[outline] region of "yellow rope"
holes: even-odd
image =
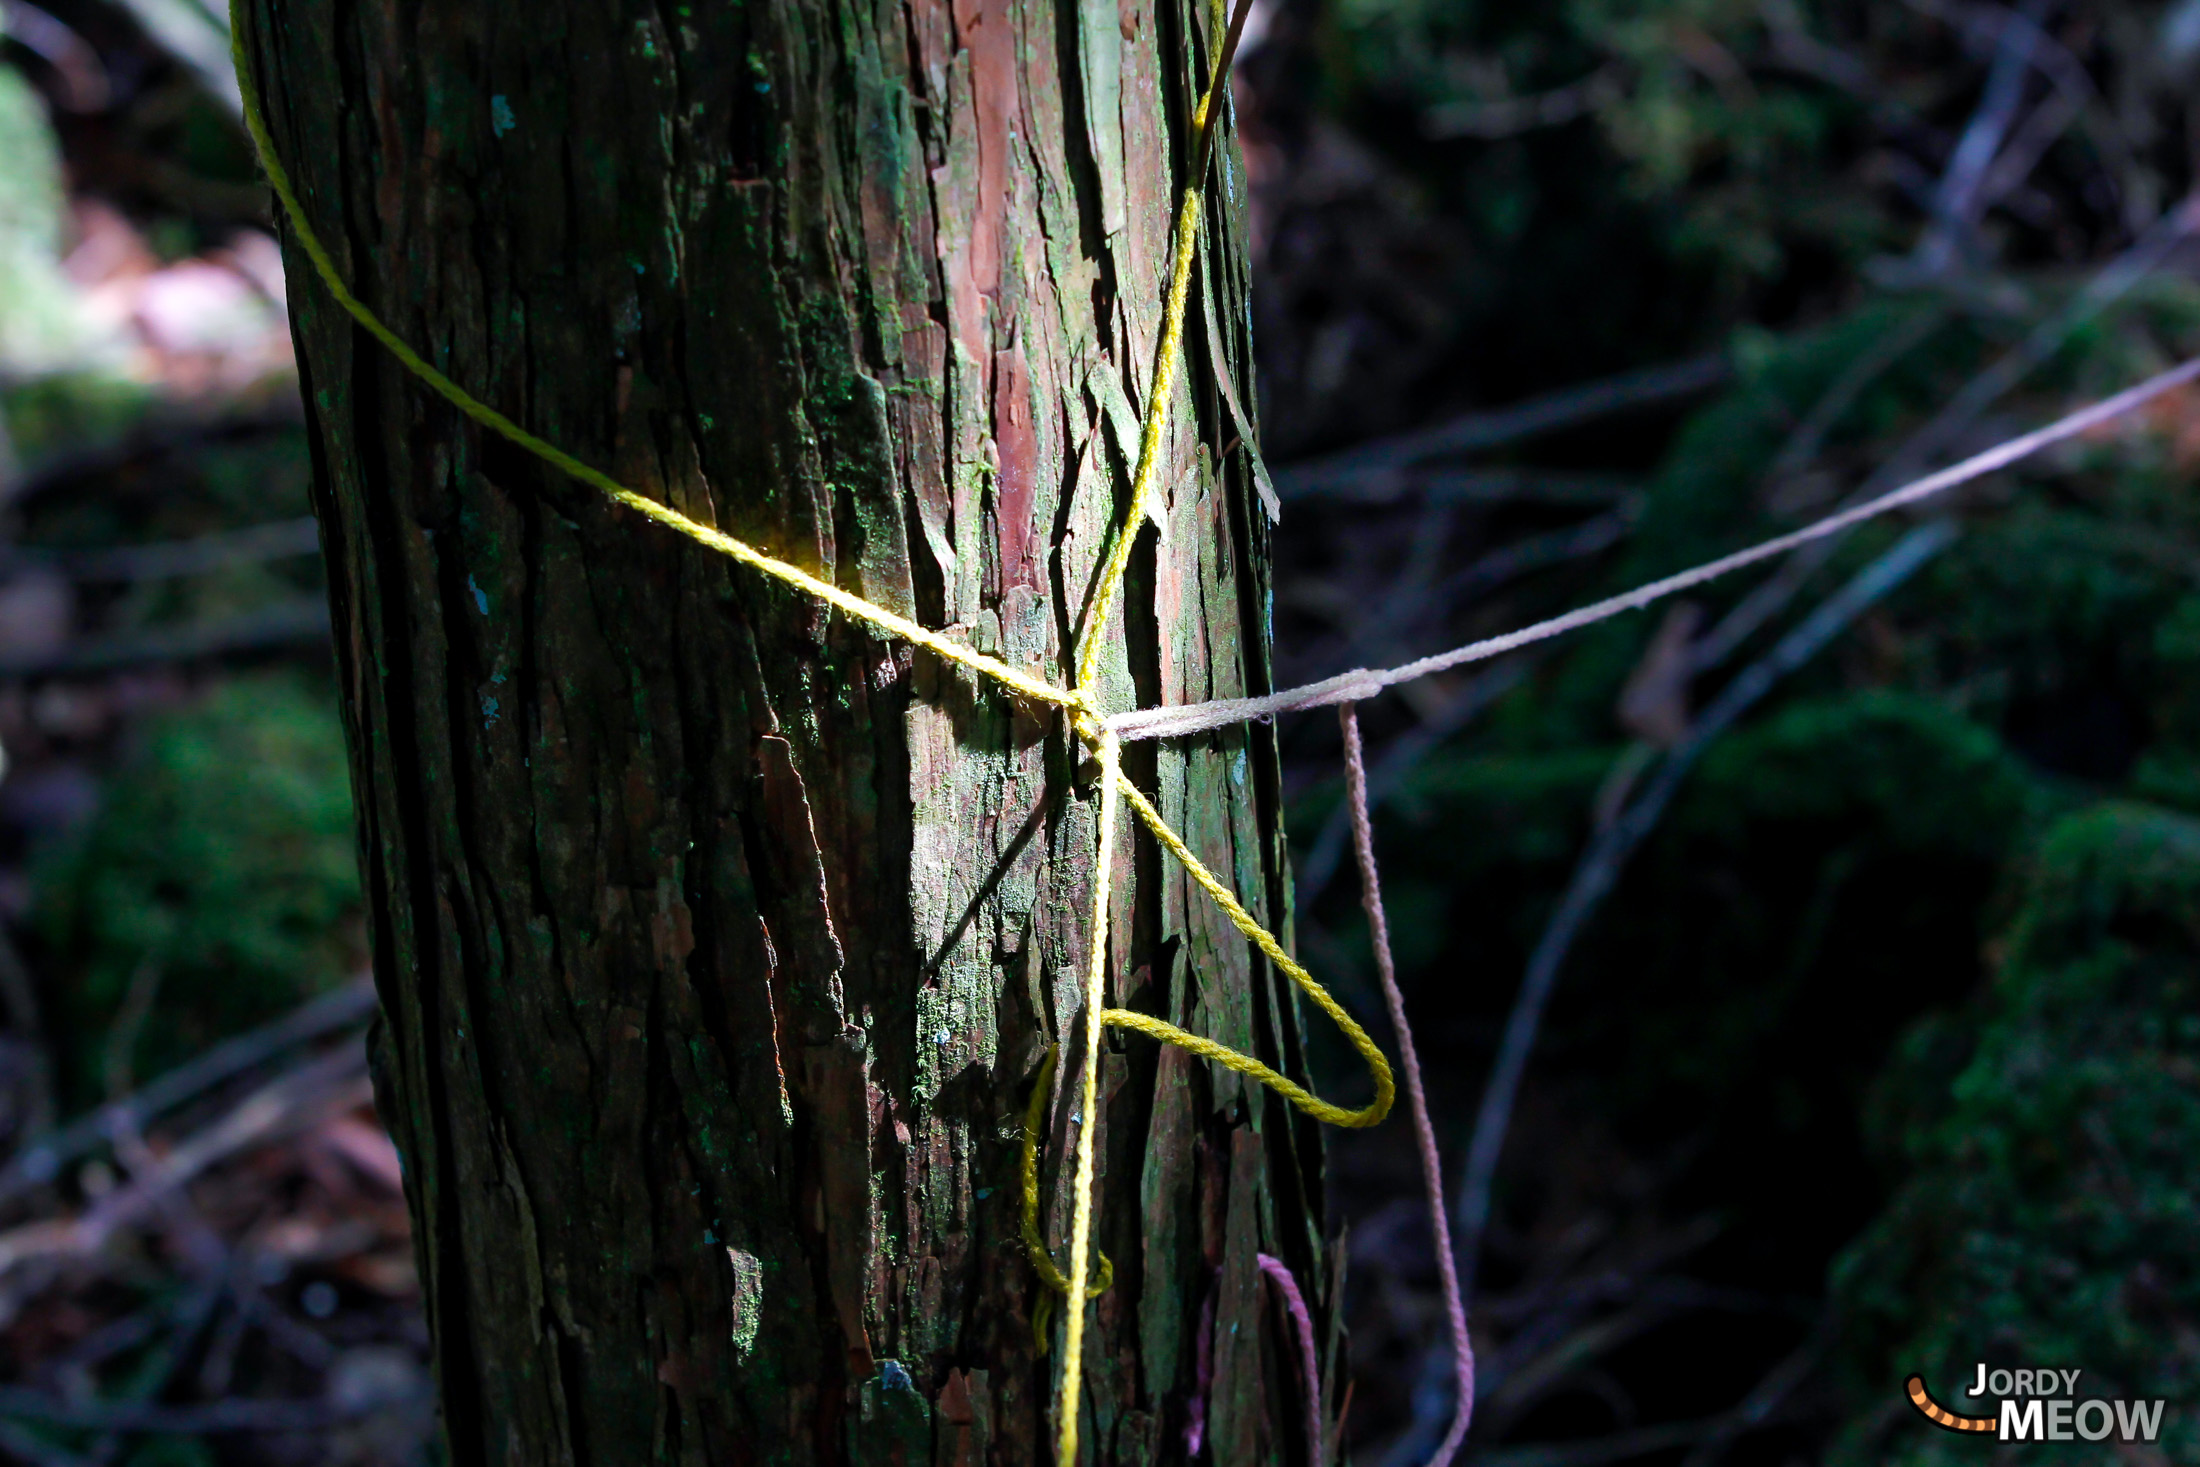
[[[1102,725],[1094,691],[1104,630],[1154,489],[1181,342],[1197,234],[1208,126],[1225,77],[1220,49],[1193,120],[1201,169],[1186,187],[1176,224],[1174,258],[1129,506],[1093,594],[1075,656],[1077,689],[1060,689],[843,589],[629,488],[522,427],[464,390],[419,355],[354,296],[310,223],[272,141],[246,61],[244,29],[231,0],[232,51],[247,128],[293,236],[336,303],[410,372],[473,421],[630,510],[888,633],[977,672],[1035,702],[1061,707],[1100,763],[1100,822],[1085,991],[1083,1068],[1079,1093],[1069,1271],[1056,1269],[1037,1228],[1037,1138],[1054,1057],[1051,1051],[1027,1110],[1022,1160],[1024,1242],[1041,1279],[1051,1291],[1069,1297],[1072,1279],[1094,1278],[1067,1314],[1057,1442],[1058,1467],[1075,1467],[1085,1302],[1111,1285],[1113,1268],[1103,1254],[1092,1275],[1099,1040],[1104,1027],[1134,1029],[1193,1052],[1268,1086],[1317,1119],[1349,1128],[1374,1125],[1388,1112],[1395,1092],[1390,1067],[1367,1034],[1192,852],[1120,770],[1118,737]],[[1321,1099],[1252,1057],[1148,1015],[1104,1007],[1117,797],[1127,800],[1162,844],[1239,929],[1339,1026],[1369,1066],[1377,1091],[1370,1105],[1351,1112]]]
[[[232,51],[244,107],[244,118],[272,187],[300,245],[335,301],[401,364],[469,418],[613,500],[673,530],[898,637],[982,673],[1034,701],[1072,708],[1083,705],[1075,696],[842,589],[622,485],[605,474],[528,431],[462,389],[414,351],[352,294],[316,232],[310,228],[291,182],[275,150],[245,64],[243,31],[237,24],[232,3]]]
[[[1026,1110],[1020,1156],[1021,1201],[1021,1232],[1028,1256],[1049,1292],[1042,1295],[1033,1313],[1034,1344],[1042,1357],[1048,1350],[1047,1327],[1055,1294],[1069,1295],[1069,1279],[1056,1264],[1039,1228],[1038,1143],[1043,1130],[1046,1104],[1060,1046],[1050,1044],[1035,1082]],[[1088,1299],[1106,1291],[1113,1283],[1112,1262],[1100,1252],[1095,1277],[1083,1296]]]
[[[1104,1018],[1109,1025],[1137,1030],[1185,1048],[1267,1085],[1319,1120],[1344,1128],[1367,1128],[1379,1123],[1391,1108],[1395,1094],[1393,1074],[1379,1047],[1316,979],[1284,952],[1275,937],[1246,911],[1225,884],[1201,862],[1140,791],[1118,774],[1122,795],[1151,831],[1241,932],[1304,991],[1343,1032],[1366,1063],[1377,1088],[1374,1099],[1360,1110],[1347,1110],[1323,1100],[1252,1057],[1152,1017],[1125,1010],[1109,1010]]]
[[[1191,271],[1195,255],[1201,189],[1196,179],[1186,188],[1176,225],[1174,262],[1140,438],[1139,455],[1133,478],[1130,505],[1121,531],[1116,535],[1089,606],[1077,649],[1076,676],[1079,689],[1094,689],[1106,625],[1153,492],[1181,343]]]
[[[1096,1148],[1098,1068],[1107,968],[1107,952],[1119,771],[1119,742],[1115,734],[1102,732],[1096,741],[1100,770],[1100,808],[1084,1006],[1084,1027],[1079,1122],[1073,1146],[1074,1172],[1069,1279],[1085,1279],[1094,1218],[1092,1181]],[[1057,1467],[1073,1467],[1076,1461],[1077,1417],[1081,1388],[1082,1343],[1086,1312],[1081,1299],[1072,1299],[1065,1321],[1065,1352],[1057,1422]]]

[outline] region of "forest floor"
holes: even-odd
[[[0,1458],[38,1464],[263,1462],[394,1466],[425,1461],[435,1414],[398,1157],[374,1115],[361,1037],[372,1009],[359,916],[348,780],[328,658],[328,622],[280,257],[234,113],[208,77],[227,67],[225,37],[186,3],[158,43],[128,7],[10,4],[0,31],[0,491],[0,1011],[0,1132]]]

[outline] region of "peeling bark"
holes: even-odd
[[[381,1104],[405,1159],[453,1463],[1040,1463],[1054,1383],[1031,1333],[1040,1285],[1018,1246],[1017,1134],[1045,1045],[1072,1030],[1087,929],[1096,800],[1062,725],[608,505],[450,411],[353,327],[290,254],[382,1002]],[[984,0],[338,5],[332,0],[248,0],[245,27],[277,142],[354,290],[451,376],[536,431],[678,509],[1056,679],[1120,503],[1158,319],[1191,90],[1209,44],[1205,5]],[[1093,1462],[1179,1462],[1207,1354],[1206,1455],[1225,1464],[1302,1463],[1293,1346],[1259,1289],[1256,1252],[1285,1257],[1327,1321],[1334,1287],[1319,1242],[1319,1138],[1268,1094],[1133,1035],[1105,1055],[1099,1242],[1117,1264],[1088,1348],[1085,1438]],[[1115,706],[1266,692],[1267,526],[1239,439],[1250,385],[1241,161],[1223,148],[1156,538],[1141,543],[1104,687]],[[1154,1011],[1298,1072],[1300,1032],[1288,991],[1143,833],[1125,831],[1117,873],[1113,1001]],[[1256,913],[1286,916],[1276,748],[1255,726],[1180,745],[1137,745],[1130,771]],[[1068,1087],[1050,1110],[1045,1228],[1064,1235]]]

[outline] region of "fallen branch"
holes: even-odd
[[[319,550],[318,523],[312,516],[304,516],[176,541],[86,549],[50,549],[28,546],[10,546],[0,551],[0,573],[29,568],[49,570],[75,580],[124,583],[195,575],[236,565],[258,563],[315,553]]]
[[[1483,1095],[1455,1205],[1463,1291],[1471,1302],[1496,1165],[1507,1132],[1517,1090],[1556,979],[1576,937],[1614,883],[1629,856],[1648,835],[1705,749],[1786,675],[1817,654],[1863,612],[1895,589],[1956,538],[1957,530],[1944,519],[1919,526],[1839,589],[1758,661],[1736,676],[1704,711],[1685,738],[1671,750],[1639,798],[1600,832],[1584,853],[1535,950],[1508,1019]]]
[[[50,453],[25,466],[16,496],[26,502],[50,494],[79,489],[151,459],[196,451],[227,442],[298,429],[303,427],[303,404],[297,394],[279,394],[262,408],[206,415],[171,406],[157,409],[118,440]]]
[[[116,671],[152,664],[190,662],[245,653],[328,646],[332,626],[326,600],[318,595],[281,601],[255,612],[172,628],[162,628],[74,642],[49,652],[0,659],[0,679],[23,680]]]
[[[89,1467],[87,1460],[61,1449],[6,1420],[0,1420],[0,1449],[36,1467]]]
[[[1692,397],[1725,383],[1733,375],[1730,361],[1721,353],[1626,373],[1541,396],[1510,407],[1458,417],[1432,427],[1375,441],[1275,470],[1273,482],[1284,500],[1335,493],[1355,497],[1388,497],[1403,487],[1402,472],[1424,460],[1492,449],[1604,417]]]
[[[209,1168],[240,1153],[304,1130],[326,1117],[371,1102],[363,1048],[348,1045],[307,1061],[266,1085],[74,1218],[40,1220],[0,1234],[0,1276],[28,1264],[83,1258],[99,1252],[118,1231],[133,1224],[173,1193]]]
[[[326,1399],[280,1400],[231,1399],[196,1405],[165,1405],[139,1402],[65,1401],[21,1387],[0,1387],[0,1416],[69,1428],[121,1432],[202,1435],[244,1432],[280,1433],[320,1431],[358,1414]]]
[[[0,1172],[0,1207],[52,1181],[64,1166],[109,1144],[114,1136],[142,1130],[157,1117],[268,1062],[282,1052],[364,1021],[374,1010],[376,999],[371,981],[363,977],[312,1000],[280,1019],[225,1041],[142,1086],[126,1099],[100,1108],[60,1128],[17,1154]]]
[[[1430,586],[1427,575],[1410,563],[1384,604],[1354,617],[1358,625],[1345,639],[1343,647],[1317,660],[1353,663],[1371,654],[1387,657],[1417,636],[1420,630],[1445,618],[1456,605],[1494,590],[1509,581],[1573,561],[1600,555],[1624,539],[1639,519],[1645,498],[1639,492],[1629,494],[1612,510],[1585,521],[1559,529],[1521,537],[1475,558]],[[1440,547],[1442,535],[1431,533],[1422,543]],[[1442,507],[1429,504],[1431,513]]]
[[[1192,735],[1258,718],[1371,698],[1381,690],[1474,662],[1487,660],[1645,607],[1759,562],[1784,557],[1804,546],[1843,535],[1858,524],[1908,508],[2095,429],[2200,378],[2200,358],[2193,358],[2120,392],[1940,470],[1794,530],[1553,617],[1389,669],[1357,669],[1317,682],[1262,696],[1148,708],[1109,716],[1102,725],[1124,741]]]
[[[1786,1302],[1745,1291],[1710,1286],[1683,1279],[1649,1280],[1623,1310],[1581,1323],[1541,1347],[1533,1357],[1511,1367],[1500,1384],[1488,1392],[1487,1410],[1494,1423],[1492,1430],[1501,1433],[1505,1422],[1516,1420],[1599,1359],[1675,1319],[1708,1311],[1747,1314],[1784,1311]]]
[[[2099,271],[2064,309],[2034,329],[2024,340],[1969,381],[1843,503],[1842,513],[1872,500],[1946,450],[1990,408],[2054,355],[2070,337],[2154,272],[2200,223],[2200,196],[2194,196],[2170,211],[2132,247]],[[1737,603],[1697,644],[1693,655],[1698,671],[1716,666],[1783,609],[1833,554],[1846,533],[1837,533],[1801,547]]]

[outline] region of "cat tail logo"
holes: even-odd
[[[2002,1442],[2102,1441],[2111,1437],[2122,1443],[2155,1442],[2159,1435],[2165,1402],[2092,1399],[2076,1400],[2067,1395],[2049,1396],[2043,1392],[2025,1399],[2003,1395],[1997,1416],[1968,1416],[1949,1410],[1933,1399],[1920,1374],[1912,1374],[1903,1382],[1907,1397],[1918,1412],[1935,1425],[1952,1433],[1989,1437]],[[2046,1379],[2057,1373],[2025,1371],[2018,1374]],[[2073,1387],[2078,1372],[2066,1372]]]
[[[1905,1390],[1912,1405],[1930,1421],[1946,1430],[1962,1434],[1994,1433],[1999,1422],[1993,1417],[1970,1417],[1951,1412],[1932,1399],[1920,1374],[1911,1374],[1905,1382]]]

